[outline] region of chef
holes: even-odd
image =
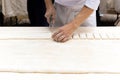
[[[51,0],[45,0],[46,7],[46,11],[45,16],[47,19],[48,23],[51,23],[55,25],[53,26],[56,26],[61,27],[56,31],[55,32],[52,36],[53,40],[57,41],[58,42],[65,42],[69,40],[73,34],[76,29],[80,26],[96,26],[96,11],[99,5],[100,1],[101,0],[55,0],[55,6],[53,5]]]

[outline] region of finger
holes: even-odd
[[[53,39],[57,34],[63,32],[60,30],[59,30],[55,31],[55,32],[52,36]]]
[[[57,14],[53,14],[52,17],[52,23],[54,24],[55,23],[56,15]]]
[[[63,38],[65,39],[61,40],[61,42],[65,42],[69,40],[71,38]]]
[[[50,23],[50,15],[47,13],[46,12],[45,16],[47,20],[48,23]]]
[[[57,41],[59,42],[63,42],[62,41],[65,37],[65,35],[61,35],[63,36],[58,37]]]
[[[61,33],[55,34],[57,35],[53,37],[55,41],[59,41],[59,38],[62,36],[63,39],[65,37],[61,35],[63,35],[63,32],[59,32]]]

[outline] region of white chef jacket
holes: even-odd
[[[75,18],[71,16],[73,16],[77,15],[83,7],[84,5],[94,10],[94,12],[90,15],[88,19],[86,19],[86,21],[81,25],[84,26],[96,26],[96,11],[99,5],[100,1],[101,0],[55,0],[56,6],[57,16],[59,17],[56,18],[56,22],[58,25],[56,26],[61,26],[67,23],[68,23],[73,19]]]
[[[97,10],[98,6],[100,2],[100,0],[55,0],[55,2],[65,6],[77,7],[76,8],[79,6],[83,6],[86,5],[88,7],[92,9]]]

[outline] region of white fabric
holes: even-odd
[[[81,6],[85,5],[92,9],[96,10],[97,9],[100,2],[100,0],[56,0],[54,1],[62,5],[67,6],[75,7],[78,8],[76,7]]]
[[[78,7],[73,9],[73,8],[60,5],[60,4],[57,3],[55,4],[57,16],[55,26],[62,26],[68,23],[72,20],[73,20],[75,16],[79,13],[82,6],[78,6]],[[79,26],[94,26],[95,28],[96,24],[96,12],[93,12],[91,16],[89,16],[89,18],[85,20],[85,22],[81,25]]]
[[[45,35],[47,34],[49,35],[50,33],[49,29],[46,27],[43,28],[39,27],[1,27],[0,30],[0,71],[7,72],[8,71],[15,72],[41,72],[45,73],[49,72],[54,73],[82,73],[86,72],[90,73],[95,72],[110,72],[119,73],[120,71],[120,40],[105,40],[78,39],[74,39],[69,41],[65,43],[58,43],[51,40],[50,36]],[[97,34],[93,36],[100,35],[97,33],[101,33],[100,37],[102,33],[104,39],[105,39],[105,33],[109,33],[112,35],[117,34],[115,35],[120,37],[120,28],[118,27],[105,27],[107,28],[97,27],[93,28],[89,27],[82,27],[78,30],[80,30],[80,32],[86,35],[85,33],[95,33]],[[24,80],[22,79],[15,79],[18,80]]]
[[[13,73],[11,72],[12,73],[8,72],[4,73],[6,72],[1,72],[0,75],[0,80],[119,80],[120,78],[120,74],[47,74],[33,73]]]
[[[56,4],[55,3],[57,15],[56,22],[55,26],[62,26],[66,24],[67,23],[69,23],[73,18],[74,20],[74,18],[80,11],[83,7],[84,5],[92,9],[97,10],[98,6],[100,2],[99,0],[55,0]],[[92,14],[81,26],[96,26],[96,13],[95,10]]]
[[[4,16],[8,17],[15,16],[20,16],[27,15],[27,0],[2,0],[2,11],[4,15]]]

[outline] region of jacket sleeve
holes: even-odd
[[[97,10],[100,3],[100,0],[86,0],[85,5],[86,6],[94,10]]]

